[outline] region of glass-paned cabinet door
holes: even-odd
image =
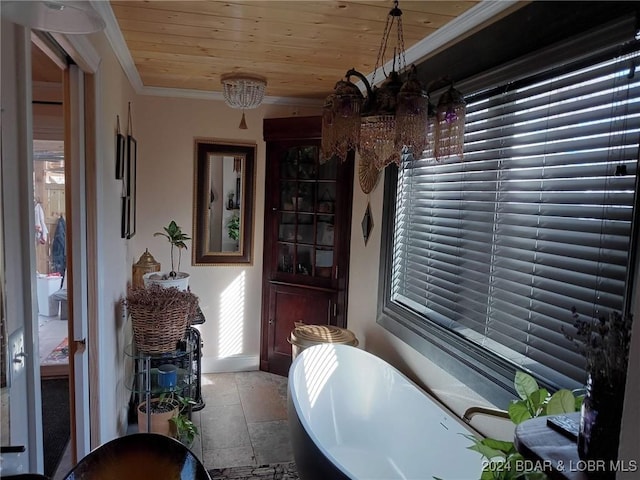
[[[319,146],[295,146],[285,150],[280,161],[279,172],[278,239],[278,253],[277,268],[278,272],[301,276],[310,276],[320,278],[331,278],[334,267],[335,236],[334,238],[337,167],[335,159],[323,164],[319,163]]]

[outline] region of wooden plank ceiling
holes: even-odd
[[[336,82],[343,77],[347,69],[353,67],[365,74],[373,72],[387,16],[393,4],[391,0],[339,1],[330,0],[264,1],[118,1],[112,0],[110,4],[144,86],[200,90],[210,92],[221,92],[220,77],[224,73],[241,72],[261,75],[267,78],[267,96],[322,99],[331,93]],[[426,1],[406,0],[401,2],[405,49],[409,48],[475,5],[479,1]],[[396,31],[394,26],[388,49],[394,49]],[[393,52],[387,51],[387,61]]]

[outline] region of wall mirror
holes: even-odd
[[[255,163],[256,144],[229,143],[210,139],[196,138],[195,145],[194,212],[192,261],[194,265],[223,264],[251,264],[252,260]]]

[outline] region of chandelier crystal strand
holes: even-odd
[[[323,164],[330,160],[336,153],[333,147],[335,142],[334,138],[335,134],[334,114],[333,110],[335,101],[335,93],[327,97],[323,106],[322,115],[322,128],[319,163]]]
[[[462,159],[464,147],[464,134],[466,114],[466,104],[461,93],[452,86],[441,96],[436,109],[434,148],[434,157],[438,161],[454,157]]]
[[[365,155],[368,161],[372,161],[378,170],[381,170],[389,164],[395,162],[399,164],[400,160],[400,152],[396,148],[394,139],[396,134],[396,116],[389,114],[387,115],[378,115],[363,117],[361,125],[361,155]]]

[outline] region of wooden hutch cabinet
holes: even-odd
[[[319,156],[321,127],[321,117],[264,119],[264,138],[266,142],[266,179],[261,350],[261,370],[287,376],[291,360],[291,346],[288,342],[288,337],[296,322],[311,324],[327,324],[346,327],[346,315],[354,156],[343,163],[334,158],[321,165]]]

